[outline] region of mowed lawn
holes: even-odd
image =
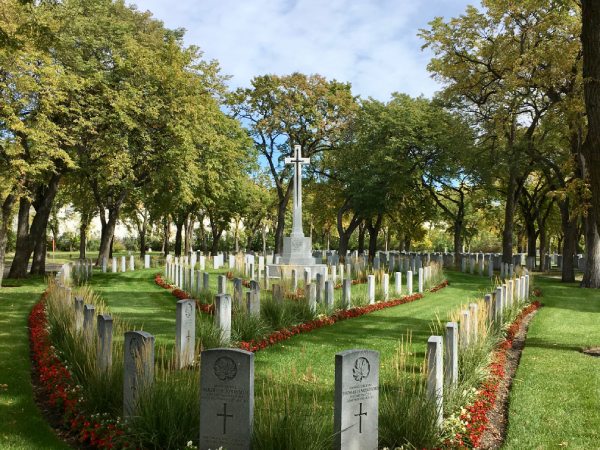
[[[71,448],[59,440],[43,418],[34,402],[31,381],[31,368],[27,322],[29,313],[32,307],[39,299],[45,288],[45,281],[40,277],[23,281],[6,280],[0,291],[0,449],[64,449]]]
[[[575,284],[563,285],[555,280],[538,277],[534,283],[543,291],[542,301],[544,305],[530,324],[527,341],[511,392],[508,433],[505,449],[600,449],[600,358],[584,355],[580,350],[592,346],[600,346],[600,290],[579,289]]]

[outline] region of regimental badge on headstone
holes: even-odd
[[[348,350],[335,355],[335,400],[334,423],[334,449],[339,450],[377,450],[378,446],[379,355],[376,351],[367,350]]]
[[[254,354],[243,350],[233,349],[212,349],[201,352],[200,432],[199,449],[203,450],[223,448],[230,450],[246,450],[251,449],[254,402]]]

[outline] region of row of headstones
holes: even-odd
[[[177,262],[173,263],[166,262],[164,274],[166,278],[171,281],[173,285],[187,292],[198,294],[202,291],[210,291],[210,273],[202,270],[202,264],[200,270],[195,270],[193,266],[179,265]],[[217,293],[226,293],[226,283],[227,279],[225,275],[217,275]]]
[[[229,450],[250,449],[252,440],[254,409],[254,354],[243,350],[218,348],[201,352],[199,450],[225,448]],[[378,448],[379,373],[379,353],[371,350],[349,350],[335,354],[334,449],[357,449]],[[143,388],[148,388],[152,385],[154,376],[154,336],[142,331],[129,331],[125,335],[124,417],[135,415],[138,392]]]
[[[477,271],[480,276],[485,276],[486,272],[485,268],[487,265],[487,276],[491,278],[495,275],[495,267],[499,268],[500,276],[501,278],[514,276],[515,270],[515,265],[513,264],[503,263],[499,257],[493,255],[477,254],[463,254],[461,261],[461,270],[464,274],[468,272],[473,274]]]
[[[120,272],[126,272],[129,267],[129,271],[134,271],[136,267],[134,255],[129,255],[129,264],[127,264],[127,256],[121,256]],[[118,273],[119,269],[118,258],[116,257],[112,257],[111,272],[114,273]],[[146,254],[144,258],[144,268],[147,269],[151,268],[151,255]],[[107,265],[108,261],[106,257],[103,257],[101,269],[103,273],[106,273],[108,269]]]
[[[429,396],[436,401],[438,425],[442,425],[443,417],[443,395],[444,385],[456,386],[458,380],[459,358],[459,343],[461,348],[466,348],[478,339],[479,322],[478,303],[471,303],[468,308],[460,312],[460,328],[458,322],[447,322],[445,332],[445,339],[441,336],[432,336],[428,339],[427,350],[428,371],[427,388]],[[503,285],[497,287],[494,293],[485,295],[484,302],[488,315],[485,319],[488,325],[494,323],[501,325],[504,319],[504,310],[527,301],[529,297],[529,274],[508,281]]]

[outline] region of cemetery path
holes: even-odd
[[[555,279],[537,277],[533,286],[541,288],[543,295],[541,299],[544,307],[540,309],[530,324],[524,351],[514,380],[510,399],[508,433],[504,448],[511,449],[536,448],[578,448],[585,449],[600,448],[600,358],[584,355],[580,350],[593,346],[600,346],[600,294],[599,290],[578,288],[576,284],[561,284]]]
[[[45,287],[43,278],[32,278],[25,280],[5,280],[4,285],[0,290],[0,449],[65,449],[70,448],[58,438],[42,416],[34,401],[31,380],[31,368],[27,319],[32,306],[38,301]]]

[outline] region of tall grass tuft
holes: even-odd
[[[94,321],[94,337],[90,342],[85,339],[82,332],[75,329],[74,303],[68,304],[60,297],[57,286],[50,279],[48,291],[47,311],[50,328],[50,337],[55,346],[59,357],[68,367],[74,378],[81,387],[83,396],[86,400],[84,407],[91,413],[108,413],[120,416],[122,407],[123,359],[122,341],[113,338],[112,359],[112,367],[108,371],[103,371],[98,368],[96,350],[96,333]],[[73,288],[73,299],[77,296],[83,297],[85,304],[94,304],[97,314],[108,313],[107,309],[100,297],[87,286]],[[113,317],[113,336],[121,336],[129,326],[117,317]]]
[[[319,450],[333,447],[332,432],[333,425],[331,408],[323,408],[314,393],[309,397],[295,384],[288,384],[280,380],[276,382],[262,383],[261,395],[257,396],[255,408],[254,424],[253,447],[262,450]]]
[[[186,447],[186,443],[192,439],[194,443],[198,437],[199,400],[199,373],[197,368],[178,371],[171,370],[174,365],[174,355],[169,359],[164,357],[165,347],[161,346],[157,352],[162,355],[155,367],[155,379],[151,387],[141,390],[138,399],[136,414],[128,422],[131,443],[137,448],[170,449],[182,449]]]
[[[391,448],[434,448],[439,442],[439,431],[436,421],[437,415],[435,403],[427,396],[426,381],[426,364],[416,356],[412,348],[410,332],[398,345],[389,370],[384,372],[380,385],[379,436],[379,446]]]

